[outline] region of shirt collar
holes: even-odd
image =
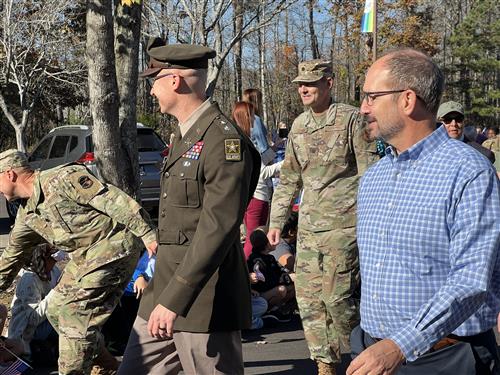
[[[442,125],[434,131],[429,135],[408,149],[401,153],[402,154],[397,155],[396,150],[392,146],[388,146],[386,150],[386,155],[394,162],[415,161],[420,159],[424,159],[437,149],[438,149],[440,145],[449,139],[448,133],[443,125]]]
[[[33,212],[38,204],[40,202],[42,193],[41,191],[40,176],[40,172],[36,171],[38,172],[35,172],[35,176],[33,184],[33,192],[30,198],[27,199],[25,208],[27,212]]]
[[[193,112],[191,114],[185,122],[181,124],[179,123],[180,132],[183,137],[187,132],[193,125],[210,106],[211,105],[210,100],[210,98],[209,98],[205,101]]]

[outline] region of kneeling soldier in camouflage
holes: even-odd
[[[40,172],[31,169],[24,154],[15,150],[8,150],[0,154],[0,192],[10,201],[18,199],[22,201],[8,244],[0,259],[0,291],[9,287],[23,264],[31,257],[31,252],[37,244],[47,242],[70,253],[72,258],[66,266],[59,282],[52,292],[47,314],[49,320],[59,335],[59,374],[90,374],[92,361],[102,351],[103,341],[100,329],[118,302],[133,272],[142,246],[137,236],[151,253],[157,250],[156,235],[148,216],[136,201],[116,187],[101,182],[82,165],[71,164]]]

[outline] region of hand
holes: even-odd
[[[155,256],[157,252],[158,244],[156,240],[147,245],[146,249],[147,249],[149,256],[150,259],[154,254]]]
[[[384,339],[371,346],[366,349],[357,357],[352,361],[346,372],[346,375],[390,375],[394,373],[400,365],[404,362],[405,358],[398,345],[390,339]]]
[[[148,330],[149,334],[153,337],[164,339],[171,338],[173,337],[173,329],[174,323],[177,317],[176,313],[163,306],[160,304],[158,304],[151,313],[148,322]]]
[[[148,283],[145,278],[141,275],[135,280],[133,287],[134,291],[136,294],[136,299],[139,299],[143,293],[144,289],[148,286]]]
[[[253,284],[257,283],[258,281],[257,276],[255,272],[251,272],[250,274],[249,272],[250,283]]]
[[[281,236],[281,230],[277,228],[270,228],[267,235],[270,245],[275,246],[279,244]]]

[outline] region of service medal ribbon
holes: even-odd
[[[182,157],[191,159],[196,160],[198,160],[200,156],[202,149],[204,145],[204,141],[198,141],[185,153],[182,156]]]

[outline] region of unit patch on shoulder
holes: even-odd
[[[93,181],[91,180],[89,176],[82,175],[78,180],[79,185],[83,188],[85,189],[89,189],[93,185]]]
[[[241,140],[239,139],[226,139],[225,142],[225,157],[226,161],[241,161]]]

